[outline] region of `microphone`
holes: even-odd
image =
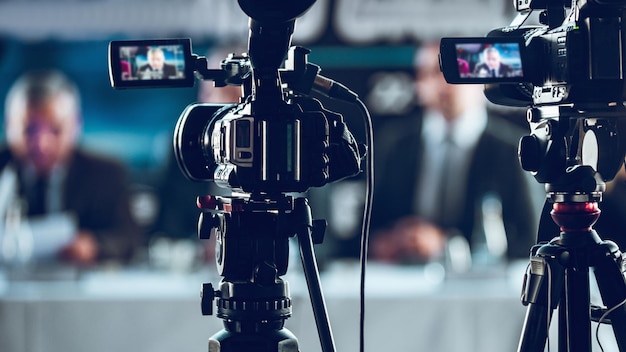
[[[358,95],[354,92],[349,89],[344,85],[340,83],[329,78],[325,77],[321,75],[317,75],[314,80],[313,86],[313,90],[322,94],[328,97],[344,101],[350,102],[354,102],[358,100]]]

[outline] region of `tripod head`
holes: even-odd
[[[561,105],[533,107],[527,110],[527,118],[531,131],[531,135],[523,137],[520,141],[519,155],[522,168],[532,174],[538,182],[553,185],[550,189],[556,191],[569,191],[564,183],[568,183],[568,169],[578,165],[587,165],[599,173],[602,181],[606,182],[612,180],[624,162],[625,144],[622,136],[626,131],[624,120],[626,116],[626,110],[623,105],[600,107],[591,106],[586,109],[575,104],[571,105]],[[582,189],[569,189],[572,192],[580,191],[585,192],[589,191]],[[604,188],[596,190],[601,192]]]
[[[600,108],[593,106],[586,110],[573,105],[560,104],[553,106],[541,106],[528,109],[527,114],[529,124],[531,128],[531,134],[522,138],[519,144],[519,157],[522,168],[532,174],[538,182],[545,184],[547,197],[540,223],[537,242],[545,242],[550,240],[555,232],[552,222],[546,214],[551,210],[547,203],[564,203],[601,202],[606,182],[612,180],[623,165],[626,148],[624,137],[626,130],[626,110],[622,104]]]

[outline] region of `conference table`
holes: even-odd
[[[202,283],[211,282],[216,286],[219,280],[214,268],[203,268],[187,272],[157,270],[145,267],[96,269],[54,279],[15,279],[5,272],[0,273],[0,352],[133,352],[146,351],[155,352],[208,351],[208,338],[223,328],[222,320],[214,316],[202,316],[200,309],[200,288]],[[500,352],[516,350],[526,310],[519,299],[526,263],[516,263],[482,272],[450,273],[438,264],[423,266],[395,266],[369,263],[366,270],[365,339],[365,351],[430,351]],[[359,266],[351,262],[338,262],[330,265],[321,273],[321,281],[337,352],[359,352]],[[301,352],[322,352],[305,279],[298,265],[291,265],[288,273],[283,278],[289,282],[293,313],[284,326],[296,335]],[[602,326],[599,336],[605,351],[617,351],[612,333],[608,326]],[[553,332],[556,324],[552,324],[550,343],[553,350],[557,350]]]

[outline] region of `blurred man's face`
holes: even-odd
[[[7,122],[7,138],[9,145],[15,156],[23,162],[33,165],[39,174],[47,174],[57,165],[66,161],[73,149],[78,127],[78,119],[74,99],[69,93],[62,92],[44,101],[39,106],[28,106],[22,98],[15,102]]]
[[[418,99],[418,103],[425,108],[438,111],[449,121],[453,120],[471,106],[481,104],[484,98],[482,91],[482,86],[476,85],[458,85],[448,84],[445,80],[442,72],[440,71],[438,58],[439,52],[438,46],[425,46],[419,55],[417,75],[415,84],[416,94]]]
[[[449,95],[447,84],[439,68],[438,59],[438,50],[434,47],[424,47],[419,55],[418,66],[416,81],[416,92],[420,104],[426,107],[437,109],[442,105],[442,100],[447,100]]]
[[[490,69],[498,69],[500,64],[500,55],[496,52],[492,51],[486,52],[486,56],[485,60],[487,65]]]
[[[438,57],[439,49],[433,46],[424,48],[420,58],[416,84],[417,95],[420,104],[426,108],[439,111],[447,118],[454,118],[457,112],[455,108],[459,94],[459,86],[451,85],[446,82],[439,67]]]
[[[165,60],[164,55],[162,52],[158,51],[154,52],[150,52],[148,58],[149,65],[153,68],[151,69],[160,70],[163,68]]]

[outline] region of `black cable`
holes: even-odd
[[[599,331],[600,327],[602,323],[608,316],[611,313],[625,304],[626,304],[626,299],[625,299],[613,307],[609,309],[602,315],[598,321],[596,328],[595,335],[597,342],[602,352],[604,352],[604,349],[600,340]]]
[[[360,268],[361,272],[360,285],[360,329],[359,333],[360,343],[360,352],[364,352],[364,344],[365,334],[364,330],[365,318],[365,276],[368,253],[369,233],[373,200],[374,182],[374,164],[373,157],[374,151],[373,126],[371,117],[365,105],[361,100],[357,98],[357,102],[365,120],[366,131],[366,139],[368,147],[366,158],[366,189],[363,220],[362,225],[361,250],[360,253]]]
[[[320,75],[315,77],[314,90],[323,94],[328,97],[351,103],[357,105],[364,120],[367,150],[366,155],[366,189],[360,248],[360,300],[359,331],[359,351],[364,352],[365,328],[365,281],[368,252],[369,233],[373,200],[374,180],[374,163],[373,156],[374,152],[373,125],[370,114],[366,106],[358,95],[340,83]]]
[[[552,290],[552,274],[550,265],[544,260],[547,270],[547,278],[548,282],[547,295],[547,319],[546,330],[547,328],[546,335],[546,343],[548,352],[550,352],[550,335],[549,337],[550,330],[550,326],[552,309],[551,304],[552,304],[551,300]]]

